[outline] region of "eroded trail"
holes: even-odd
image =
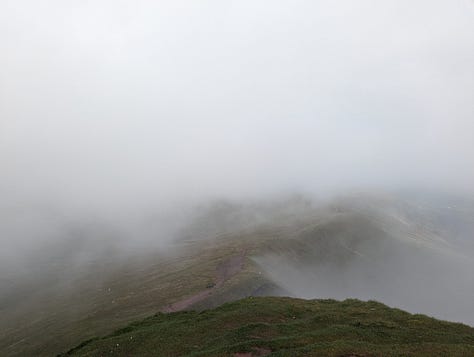
[[[208,288],[182,300],[176,302],[165,307],[161,311],[166,313],[175,312],[187,309],[189,307],[203,300],[212,295],[215,290],[219,288],[228,280],[237,274],[243,269],[246,255],[246,251],[242,250],[240,254],[229,258],[216,267],[216,276],[214,281],[214,285],[212,288]]]

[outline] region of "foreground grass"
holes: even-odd
[[[437,320],[423,315],[415,315],[372,301],[347,300],[340,302],[333,300],[306,300],[287,298],[266,297],[262,298],[248,298],[223,305],[215,309],[198,312],[190,311],[167,314],[160,313],[130,325],[107,336],[86,341],[64,355],[85,356],[117,355],[122,356],[231,356],[237,353],[248,353],[254,356],[267,355],[280,356],[474,356],[474,329],[465,325]]]

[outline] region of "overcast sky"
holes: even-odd
[[[110,209],[147,203],[221,197],[239,198],[293,191],[323,192],[359,188],[407,186],[473,192],[474,172],[474,1],[468,0],[338,0],[311,1],[183,0],[144,1],[0,0],[0,193],[8,204],[24,205],[45,200],[60,204]]]

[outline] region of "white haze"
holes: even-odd
[[[267,198],[297,192],[328,196],[354,190],[423,189],[473,195],[474,171],[474,4],[471,0],[249,1],[80,1],[64,0],[48,1],[0,0],[0,237],[2,261],[14,261],[43,244],[64,237],[63,222],[109,222],[121,232],[108,232],[107,236],[125,235],[127,241],[155,239],[161,242],[173,235],[180,221],[168,218],[182,213],[181,208],[220,198],[236,200]],[[151,238],[141,224],[159,216]]]

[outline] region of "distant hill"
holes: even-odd
[[[465,325],[437,320],[423,315],[413,315],[398,309],[391,308],[374,301],[364,302],[352,299],[343,301],[327,300],[307,300],[288,298],[260,297],[245,299],[223,305],[215,309],[198,312],[191,311],[166,314],[161,313],[131,324],[104,337],[85,341],[62,356],[216,356],[248,357],[253,356],[430,356],[463,356],[474,355],[474,329]]]

